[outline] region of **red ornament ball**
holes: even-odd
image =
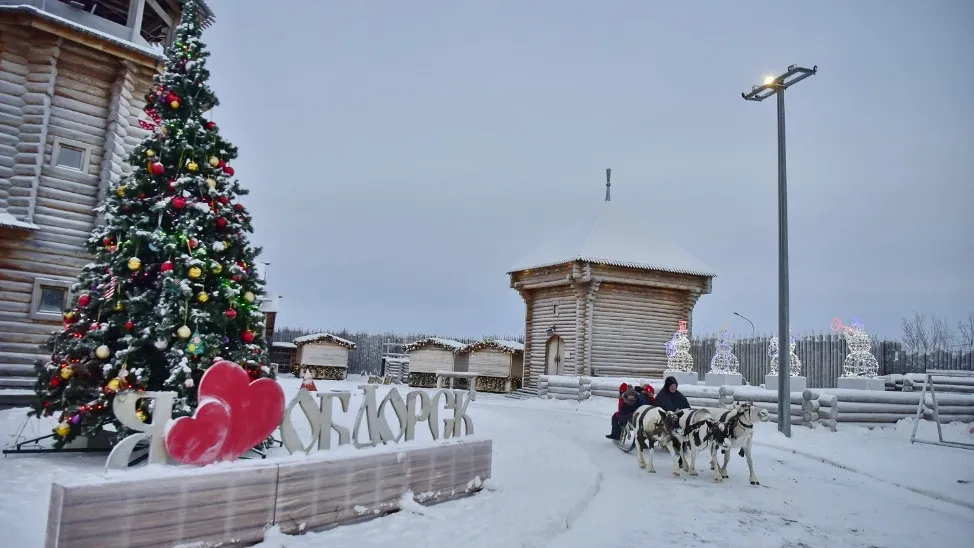
[[[124,324],[124,328],[130,331],[134,329],[135,325],[133,321],[129,320]]]
[[[112,238],[110,237],[106,237],[103,239],[103,243],[105,246],[109,246],[113,245],[114,242]]]
[[[198,240],[194,238],[190,238],[187,243],[189,248],[191,249],[195,249],[199,244]]]
[[[249,330],[245,330],[247,331],[242,332],[241,337],[242,341],[248,344],[253,342],[255,338],[255,333]]]
[[[244,206],[242,204],[238,203],[234,205],[234,209],[237,211],[242,211],[244,210]]]
[[[230,176],[234,176],[235,170],[230,166],[224,166],[223,168],[223,172]]]
[[[237,312],[236,310],[231,308],[225,311],[225,315],[228,319],[232,320],[236,318],[237,316]]]
[[[227,225],[227,221],[226,219],[222,217],[218,217],[215,221],[216,227],[222,229],[226,227]]]
[[[219,199],[220,203],[225,205],[229,203],[229,199],[228,197],[224,195],[225,196],[220,196]]]
[[[171,191],[175,191],[177,186],[177,182],[176,179],[170,179],[172,180],[168,181],[167,188]]]
[[[87,307],[90,303],[91,297],[87,294],[83,294],[79,297],[78,301],[78,305],[81,307]]]
[[[167,260],[168,261],[163,262],[161,266],[160,267],[160,271],[163,272],[169,272],[173,270],[174,266],[172,262]]]
[[[160,175],[164,173],[165,169],[164,165],[159,162],[153,162],[150,167],[151,167],[151,172],[155,175]]]
[[[207,130],[211,131],[216,129],[217,128],[217,124],[213,121],[207,121],[205,126]]]
[[[181,196],[177,196],[172,199],[172,206],[176,209],[182,209],[186,207],[186,199]]]

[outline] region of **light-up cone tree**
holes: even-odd
[[[237,157],[237,149],[221,137],[216,124],[203,116],[219,103],[210,87],[197,1],[185,0],[182,20],[166,53],[166,72],[156,76],[145,107],[149,120],[139,122],[151,134],[131,152],[128,163],[136,169],[111,188],[102,207],[105,223],[93,230],[87,249],[95,259],[84,268],[75,285],[73,306],[64,315],[64,326],[47,342],[52,359],[37,364],[36,400],[32,414],[60,418],[54,432],[56,448],[80,435],[93,436],[115,421],[111,405],[114,395],[123,390],[160,390],[178,393],[173,416],[191,415],[197,404],[196,388],[203,373],[217,357],[240,363],[254,379],[273,375],[267,364],[267,345],[263,338],[264,318],[259,305],[264,288],[253,267],[259,249],[250,246],[251,217],[237,199],[247,192],[239,186],[229,163]],[[140,416],[148,418],[151,413],[148,400],[141,400]]]

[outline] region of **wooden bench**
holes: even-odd
[[[459,372],[452,371],[436,370],[436,388],[444,388],[444,381],[449,378],[449,388],[453,390],[456,378],[469,379],[469,390],[475,393],[477,380],[481,376],[479,373]]]

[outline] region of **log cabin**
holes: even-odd
[[[533,254],[523,259],[509,272],[510,287],[518,291],[526,305],[523,387],[528,391],[536,390],[538,377],[543,374],[566,375],[660,377],[666,368],[665,344],[678,328],[680,320],[686,320],[691,329],[693,309],[700,296],[711,293],[714,274],[711,268],[685,251],[665,235],[663,228],[654,223],[651,210],[639,212],[610,200],[608,177],[605,198],[591,224],[579,226],[579,230],[561,227]]]
[[[349,357],[349,351],[357,348],[355,343],[328,333],[318,333],[296,338],[292,341],[296,346],[295,369],[299,375],[306,371],[310,372],[313,379],[320,380],[346,380]]]
[[[499,393],[506,393],[521,387],[523,368],[524,345],[516,341],[485,339],[466,346],[458,351],[458,355],[467,357],[467,372],[478,374],[476,390]]]
[[[403,349],[409,359],[408,385],[415,387],[436,387],[436,370],[463,372],[466,372],[466,355],[457,355],[465,346],[464,342],[441,338],[430,337],[407,344]]]
[[[82,266],[91,260],[83,247],[94,225],[101,221],[94,209],[101,203],[107,188],[132,170],[125,162],[130,151],[147,135],[138,123],[153,75],[163,69],[163,48],[170,42],[182,12],[178,0],[0,0],[0,408],[27,405],[33,397],[34,362],[47,356],[42,346],[50,333],[61,325],[63,311],[72,299],[69,292]],[[213,12],[204,5],[204,27],[213,23]]]

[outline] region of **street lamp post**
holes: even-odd
[[[751,325],[752,329],[752,338],[754,338],[755,332],[755,328],[753,323],[751,320],[737,312],[733,312],[733,315],[740,317],[746,321]]]
[[[817,65],[810,69],[791,64],[784,75],[767,77],[761,86],[753,86],[751,92],[741,93],[744,100],[761,102],[775,94],[777,99],[778,169],[779,262],[779,310],[778,333],[779,348],[784,349],[779,355],[778,396],[778,430],[787,437],[791,437],[790,404],[790,386],[788,341],[790,340],[789,321],[788,233],[787,228],[787,193],[784,92],[789,87],[817,73]]]

